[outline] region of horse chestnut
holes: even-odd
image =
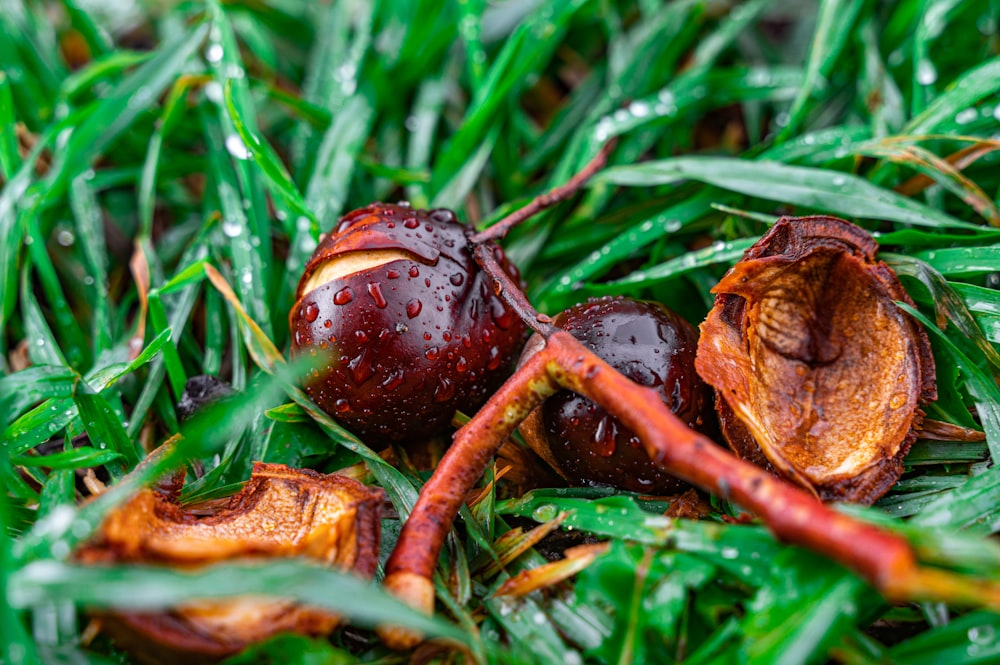
[[[404,204],[376,203],[343,216],[335,229],[323,239],[306,266],[290,316],[293,354],[326,354],[329,365],[313,372],[305,387],[310,396],[324,410],[351,431],[369,441],[408,441],[433,434],[447,427],[456,410],[474,412],[503,381],[524,336],[524,324],[493,292],[491,279],[475,264],[468,238],[473,229],[459,222],[451,210],[415,210]],[[504,271],[519,282],[518,270],[508,262],[498,245],[492,248]]]
[[[637,383],[654,389],[665,404],[692,428],[704,431],[711,426],[713,416],[711,394],[696,372],[694,366],[698,335],[692,325],[660,304],[618,297],[594,299],[566,310],[554,318],[553,322],[571,334],[620,372]],[[602,409],[578,394],[564,389],[549,398],[525,420],[519,429],[529,445],[564,478],[574,484],[609,485],[636,492],[666,494],[677,492],[687,486],[654,466],[635,434]],[[522,357],[527,357],[543,343],[539,336],[531,339]]]

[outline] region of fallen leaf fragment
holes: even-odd
[[[563,559],[520,572],[500,586],[493,596],[519,597],[543,588],[547,588],[566,580],[582,571],[608,550],[609,542],[582,545],[567,549]]]
[[[702,325],[696,365],[699,374],[716,389],[716,405],[725,439],[738,455],[808,488],[822,499],[871,504],[901,477],[904,457],[917,436],[923,416],[921,407],[936,398],[934,365],[926,332],[895,303],[912,303],[890,267],[876,259],[877,244],[867,232],[849,222],[831,217],[781,218],[714,287],[715,305]]]
[[[255,463],[251,478],[242,490],[226,501],[186,508],[177,502],[178,485],[169,491],[142,490],[108,516],[95,537],[76,553],[77,560],[87,564],[138,563],[190,569],[224,561],[292,557],[302,557],[370,579],[377,565],[380,534],[380,515],[383,493],[348,478],[274,464]],[[248,645],[286,631],[315,636],[330,633],[340,622],[340,618],[327,610],[299,605],[287,599],[248,596],[192,602],[163,612],[108,612],[101,615],[102,629],[139,660],[146,663],[209,662],[237,653]]]

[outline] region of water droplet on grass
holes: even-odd
[[[221,44],[212,42],[206,50],[205,56],[207,61],[210,63],[216,63],[221,61],[224,55],[224,50]]]
[[[223,221],[222,226],[222,230],[225,235],[230,238],[234,238],[240,235],[242,227],[238,220],[228,219]]]
[[[235,134],[233,134],[226,137],[225,142],[225,146],[230,155],[239,160],[246,160],[251,157],[251,153],[240,137]]]
[[[960,125],[968,124],[976,120],[978,116],[978,111],[974,108],[967,108],[958,113],[955,117],[955,122]]]
[[[353,300],[353,293],[349,286],[337,291],[334,297],[334,303],[337,305],[345,305],[349,303]]]
[[[936,82],[938,75],[936,69],[931,61],[926,59],[922,59],[917,63],[916,77],[918,82],[922,85],[930,85]]]

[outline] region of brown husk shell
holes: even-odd
[[[912,303],[893,271],[875,258],[878,245],[868,233],[849,222],[831,217],[780,218],[773,228],[747,251],[741,261],[714,287],[715,305],[702,325],[696,367],[701,376],[716,389],[716,406],[723,435],[736,454],[812,490],[821,499],[870,504],[885,493],[903,474],[903,459],[916,438],[923,416],[921,407],[936,398],[934,364],[926,331],[894,302]]]
[[[235,559],[246,560],[277,557],[304,557],[370,580],[377,566],[380,535],[380,513],[384,493],[342,476],[257,462],[245,487],[226,502],[186,508],[177,503],[176,487],[168,492],[145,489],[108,515],[97,534],[76,553],[78,561],[88,564],[137,563],[187,569]],[[232,655],[249,645],[286,631],[315,636],[328,634],[340,624],[340,617],[323,609],[299,605],[286,599],[250,597],[200,601],[161,612],[98,612],[102,630],[143,663],[210,662]]]

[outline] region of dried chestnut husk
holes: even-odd
[[[351,479],[273,464],[256,463],[250,481],[226,502],[184,508],[177,501],[178,485],[165,491],[143,490],[108,515],[95,536],[76,553],[76,559],[85,564],[138,563],[190,570],[221,561],[300,556],[370,580],[377,566],[380,532],[380,511],[384,496],[381,490],[371,489]],[[194,602],[165,611],[153,612],[106,611],[99,614],[102,629],[119,645],[144,663],[211,662],[233,654],[254,643],[286,631],[317,636],[330,633],[341,621],[335,613],[277,598],[245,597]]]
[[[903,472],[903,459],[916,437],[923,415],[921,407],[936,398],[934,365],[926,332],[894,302],[912,303],[890,267],[876,260],[877,244],[868,233],[849,222],[831,217],[781,218],[768,233],[752,246],[712,291],[717,294],[715,304],[702,326],[696,367],[703,378],[717,389],[716,406],[725,438],[736,453],[812,490],[819,498],[870,504],[889,490]]]
[[[413,441],[446,428],[456,411],[474,412],[506,377],[524,336],[524,323],[493,293],[492,284],[473,259],[467,236],[473,231],[447,210],[415,210],[407,206],[378,203],[343,216],[337,228],[325,237],[306,266],[290,316],[293,353],[325,354],[329,364],[307,380],[307,392],[320,407],[357,435],[373,441]],[[516,282],[519,274],[495,244],[492,249],[504,269]]]
[[[703,431],[713,425],[711,393],[695,371],[694,364],[698,333],[691,324],[660,304],[619,297],[588,300],[555,316],[553,323],[571,334],[625,376],[656,391],[660,399],[681,419],[691,427]],[[669,494],[685,490],[687,486],[655,466],[633,432],[591,401],[570,390],[563,390],[550,397],[522,423],[520,430],[531,447],[564,478],[573,484],[608,485],[643,493]],[[525,357],[536,351],[542,341],[537,335],[526,346]]]

